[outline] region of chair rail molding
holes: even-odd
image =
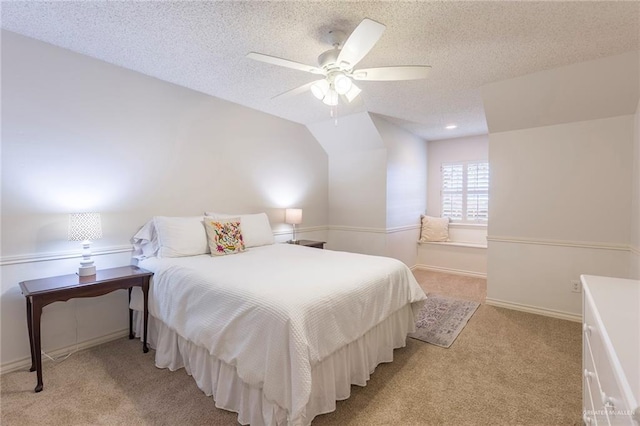
[[[28,263],[77,258],[82,258],[82,253],[78,250],[71,251],[65,251],[27,254],[0,257],[0,266]],[[131,252],[133,251],[133,246],[129,244],[125,245],[121,245],[97,248],[92,249],[91,256],[100,256],[120,253]]]
[[[332,225],[328,225],[328,230],[333,231],[358,232],[369,233],[373,233],[388,234],[407,231],[420,229],[420,224],[412,224],[414,225],[409,225],[386,228],[357,227],[352,226]]]
[[[296,227],[296,234],[307,232],[326,231],[329,229],[327,226],[312,226],[310,227]],[[288,226],[288,229],[280,229],[276,231],[272,231],[274,236],[287,235],[292,233],[292,228]]]
[[[581,241],[553,240],[543,239],[537,239],[520,237],[500,236],[491,236],[491,235],[486,237],[488,242],[496,242],[520,244],[541,245],[557,246],[592,249],[597,249],[621,251],[633,251],[633,247],[626,244],[621,244],[597,242]]]

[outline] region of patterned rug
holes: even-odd
[[[411,333],[407,336],[420,340],[445,348],[449,348],[477,309],[480,304],[476,302],[447,297],[429,293],[428,298],[425,304],[418,314],[416,321],[416,325],[417,329],[415,333]]]

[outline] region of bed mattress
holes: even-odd
[[[140,266],[155,273],[149,305],[151,315],[183,340],[206,351],[213,358],[234,369],[238,378],[250,388],[260,389],[263,398],[284,409],[289,424],[299,424],[301,419],[308,417],[307,410],[312,392],[314,368],[348,345],[356,342],[387,319],[408,308],[415,314],[426,297],[406,266],[395,259],[316,249],[284,244],[251,248],[242,254],[214,257],[208,255],[165,259],[151,258],[140,262]],[[132,299],[132,307],[140,309],[140,299],[138,295]]]

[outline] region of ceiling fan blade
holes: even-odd
[[[312,66],[296,62],[281,58],[263,54],[255,52],[251,52],[246,55],[247,58],[272,64],[293,69],[299,70],[316,74],[324,75],[324,71],[322,69]]]
[[[364,69],[354,70],[352,74],[353,79],[364,81],[385,81],[412,80],[423,79],[427,78],[431,67],[429,66],[390,66],[388,67],[383,67]]]
[[[310,90],[311,86],[317,81],[313,81],[303,85],[277,95],[271,98],[272,99],[277,99],[275,98],[284,99],[289,98],[300,94],[306,91]]]
[[[384,25],[369,19],[365,18],[351,34],[344,44],[339,54],[336,62],[340,65],[346,62],[345,69],[351,69],[370,51],[380,38],[386,27]]]

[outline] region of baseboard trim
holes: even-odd
[[[480,272],[463,270],[448,268],[434,266],[421,264],[416,264],[412,270],[425,270],[439,272],[448,273],[457,275],[468,276],[478,278],[482,278],[486,279],[487,275],[484,273]]]
[[[129,335],[129,331],[128,328],[102,336],[77,343],[77,350],[79,351],[118,339]],[[0,374],[3,374],[29,367],[31,366],[31,356],[0,365]],[[51,356],[55,358],[68,354],[75,350],[76,350],[76,344],[46,352]],[[43,358],[43,363],[46,362],[46,358]]]
[[[488,305],[519,311],[560,319],[576,322],[582,322],[582,315],[567,312],[544,308],[496,299],[486,297],[485,303]]]
[[[469,242],[448,241],[440,242],[423,241],[417,240],[418,245],[432,246],[437,247],[437,246],[444,247],[461,247],[478,249],[482,249],[486,250],[488,248],[486,244],[473,243]]]

